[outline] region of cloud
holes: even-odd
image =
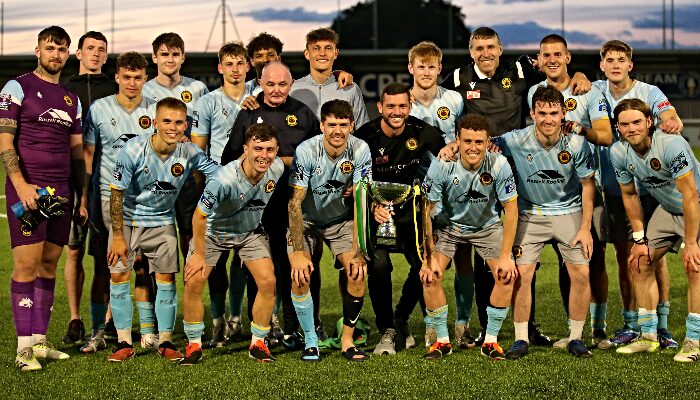
[[[675,29],[681,29],[688,32],[700,32],[700,26],[697,22],[700,17],[700,6],[696,5],[685,5],[681,6],[675,6]],[[663,21],[662,12],[657,13],[637,18],[632,21],[632,26],[636,28],[647,29],[661,29],[663,26]],[[670,33],[670,8],[667,8],[667,27]]]
[[[537,44],[542,37],[552,33],[560,33],[560,29],[554,29],[543,26],[531,21],[520,24],[515,23],[494,25],[493,27],[499,34],[506,47],[512,45]],[[587,33],[580,31],[566,31],[566,38],[568,42],[587,45],[598,45],[602,40],[598,35]]]
[[[281,9],[267,8],[239,13],[236,15],[250,17],[259,22],[277,21],[298,22],[318,22],[329,23],[336,17],[337,12],[320,13],[313,11],[308,11],[301,7],[291,9]]]

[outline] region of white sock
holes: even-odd
[[[251,339],[251,345],[255,344],[258,340],[263,340],[263,342],[265,338],[263,337],[259,337],[255,335],[253,335]]]
[[[570,320],[570,332],[569,339],[570,341],[575,340],[581,340],[582,336],[582,334],[585,324],[585,320],[583,321],[574,320]]]
[[[120,329],[117,330],[118,342],[125,342],[129,344],[133,344],[132,343],[131,329],[119,330]]]
[[[172,338],[173,332],[159,332],[159,344],[161,344],[165,342],[172,342]]]
[[[529,343],[528,321],[524,322],[514,322],[515,337],[516,341],[519,340],[523,340]]]
[[[443,337],[437,338],[437,342],[440,343],[450,343],[450,341],[449,336],[445,336],[447,337]]]
[[[484,338],[484,343],[493,343],[497,342],[497,336],[492,335],[487,333]]]
[[[202,344],[201,336],[196,339],[190,339],[189,342],[191,344],[196,344],[200,345],[201,348]]]
[[[25,348],[30,347],[32,347],[32,336],[20,336],[16,338],[18,343],[17,346],[17,351],[18,353]]]
[[[32,337],[32,344],[35,344],[46,341],[46,335],[44,334],[33,334]]]

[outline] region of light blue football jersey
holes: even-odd
[[[194,107],[198,99],[210,92],[204,83],[189,77],[181,76],[181,82],[172,88],[165,87],[158,83],[155,78],[148,81],[143,88],[143,96],[148,97],[156,101],[169,97],[179,99],[186,103],[188,111],[188,116],[189,126],[185,133],[189,137],[192,127]]]
[[[209,157],[196,145],[190,142],[184,143],[178,143],[176,149],[167,159],[163,160],[153,151],[151,144],[151,135],[144,135],[131,140],[120,150],[115,167],[110,178],[110,186],[124,191],[124,223],[129,226],[136,227],[155,227],[173,224],[175,215],[174,206],[177,196],[191,170],[199,170],[209,178],[218,170],[219,165]]]
[[[124,147],[127,141],[137,136],[148,135],[154,132],[153,123],[156,107],[156,102],[144,96],[139,106],[130,112],[126,111],[117,101],[116,94],[95,101],[90,108],[84,122],[83,137],[84,143],[95,145],[95,151],[93,165],[93,184],[98,185],[103,199],[109,199],[110,191],[110,177],[114,169],[120,149]]]
[[[224,166],[209,180],[198,204],[198,212],[207,216],[206,229],[206,234],[224,241],[249,233],[260,226],[263,212],[271,197],[278,182],[284,171],[284,165],[280,158],[275,158],[263,177],[256,184],[252,184],[245,175],[241,167],[242,160],[236,160]]]
[[[639,156],[627,142],[620,141],[612,145],[610,152],[612,165],[614,169],[616,177],[620,184],[628,184],[636,178],[660,204],[666,211],[676,214],[683,214],[682,197],[675,184],[676,180],[693,173],[697,189],[700,188],[700,177],[699,164],[688,142],[682,136],[655,132],[652,136],[651,149],[643,156]]]
[[[564,104],[565,118],[568,121],[574,121],[587,128],[591,128],[593,121],[605,119],[609,119],[608,108],[607,102],[600,89],[592,87],[590,91],[581,95],[573,95],[568,85],[566,89],[561,92],[565,100]],[[528,103],[531,110],[532,108],[532,98],[537,88],[541,86],[548,87],[548,81],[546,80],[536,85],[532,86],[529,90],[528,95]]]
[[[255,78],[245,82],[245,87],[246,93],[249,93],[250,95],[257,96],[261,91],[262,93],[262,89],[258,84]]]
[[[500,221],[497,207],[499,202],[504,203],[514,200],[517,196],[515,179],[507,159],[501,154],[487,152],[481,165],[476,171],[471,172],[464,167],[459,159],[455,162],[451,162],[435,159],[430,166],[423,185],[423,189],[428,200],[432,202],[440,202],[441,208],[437,221],[445,221],[461,230],[478,231]]]
[[[674,108],[668,99],[658,87],[642,82],[635,80],[634,84],[627,93],[617,99],[614,98],[609,89],[609,84],[607,80],[599,80],[592,83],[593,87],[599,89],[605,97],[609,105],[609,111],[613,134],[613,143],[619,141],[620,137],[613,116],[614,109],[620,101],[630,98],[637,98],[643,101],[650,107],[654,117],[654,122],[657,127],[661,122],[660,114],[667,110]],[[614,171],[610,159],[610,147],[600,147],[600,172],[602,179],[602,184],[605,192],[617,196],[621,196],[620,190],[614,175]],[[644,193],[643,189],[640,194]]]
[[[512,157],[514,162],[518,193],[518,204],[519,212],[544,215],[563,215],[573,213],[582,209],[580,180],[593,177],[595,171],[590,146],[584,137],[576,135],[566,136],[562,135],[559,141],[549,149],[543,148],[536,136],[535,126],[531,125],[525,128],[508,132],[501,136],[492,139],[502,150],[504,155]]]
[[[304,141],[297,147],[290,171],[289,186],[307,189],[307,193],[302,205],[302,209],[305,221],[322,228],[353,218],[353,205],[352,196],[346,198],[341,195],[349,187],[359,182],[363,175],[371,173],[371,154],[367,143],[353,135],[349,136],[345,151],[335,159],[330,158],[324,146],[324,135],[318,135]]]
[[[411,110],[410,114],[439,129],[443,132],[443,138],[447,144],[454,141],[456,137],[456,123],[463,113],[464,107],[464,99],[458,92],[438,86],[437,96],[429,106],[427,107],[415,101],[411,105]]]
[[[209,136],[209,154],[216,161],[220,163],[223,150],[229,138],[234,123],[241,108],[239,104],[225,93],[221,87],[212,92],[207,94],[197,101],[193,115],[192,136]],[[249,93],[244,93],[243,100],[247,97]]]

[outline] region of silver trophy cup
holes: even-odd
[[[404,184],[394,183],[388,182],[372,181],[368,183],[370,195],[377,203],[384,205],[390,212],[394,210],[394,205],[399,205],[405,202],[413,194],[412,186]],[[396,246],[396,226],[391,215],[387,221],[379,225],[376,236],[376,245],[384,247],[392,247]]]

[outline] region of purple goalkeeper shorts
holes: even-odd
[[[21,223],[11,210],[11,206],[20,201],[14,187],[9,178],[6,178],[5,192],[6,196],[6,209],[12,248],[25,245],[29,245],[46,241],[50,242],[59,246],[65,246],[68,242],[71,227],[72,205],[72,192],[69,183],[43,182],[36,179],[30,179],[29,182],[41,187],[50,186],[56,189],[55,194],[61,196],[68,198],[70,200],[64,205],[65,215],[59,218],[53,218],[41,222],[37,227],[29,236],[25,236],[21,233],[20,228]]]

